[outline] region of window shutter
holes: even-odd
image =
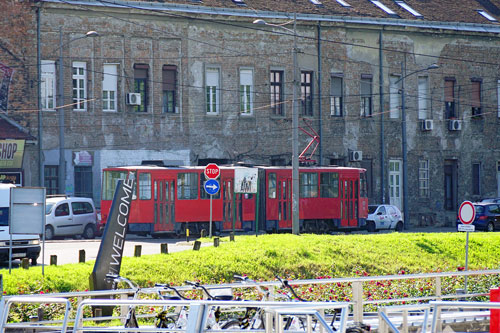
[[[175,90],[176,84],[176,79],[177,67],[173,65],[164,65],[163,68],[162,73],[163,85],[162,87],[163,91],[171,91]]]

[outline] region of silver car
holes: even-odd
[[[56,196],[46,198],[46,216],[45,239],[50,240],[58,236],[67,236],[71,237],[80,236],[87,239],[93,239],[96,233],[97,217],[95,206],[91,198],[72,197],[62,196]]]
[[[380,204],[378,205],[369,205],[368,208],[367,227],[366,227],[369,232],[374,232],[378,230],[385,229],[393,229],[399,232],[403,231],[404,223],[401,212],[397,207],[393,205]]]

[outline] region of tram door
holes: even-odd
[[[241,222],[242,210],[241,194],[234,194],[234,178],[228,175],[224,175],[221,179],[222,184],[223,206],[223,229],[227,231],[232,230],[233,226],[233,216],[235,217],[234,221],[235,225],[235,230],[238,230],[242,228]]]
[[[279,228],[292,228],[292,210],[291,195],[292,191],[291,186],[291,178],[279,175],[277,183],[278,205],[278,212]]]
[[[175,181],[167,179],[158,179],[154,181],[154,232],[174,231],[175,216],[174,205],[174,199]]]
[[[358,194],[359,192],[357,179],[342,178],[340,181],[340,197],[341,227],[358,227]]]

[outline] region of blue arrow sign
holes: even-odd
[[[210,195],[213,195],[217,194],[220,188],[219,181],[214,179],[208,179],[204,184],[205,191]]]

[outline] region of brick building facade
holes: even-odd
[[[308,123],[320,135],[321,143],[313,158],[319,163],[363,167],[368,170],[370,202],[403,205],[403,166],[407,167],[407,200],[410,225],[450,225],[454,223],[459,202],[500,195],[500,156],[499,143],[500,101],[499,36],[500,1],[477,0],[426,2],[415,0],[400,1],[338,0],[253,1],[219,0],[189,1],[49,0],[32,2],[11,1],[26,8],[30,24],[22,29],[26,35],[18,38],[4,31],[3,36],[23,43],[2,44],[0,62],[17,68],[10,91],[8,116],[34,137],[39,139],[38,118],[41,114],[41,151],[36,139],[25,153],[23,168],[24,185],[37,186],[42,178],[50,193],[61,192],[92,197],[99,202],[101,169],[110,166],[152,163],[170,165],[203,165],[210,161],[219,163],[290,164],[291,156],[294,33],[297,41],[300,126],[307,130]],[[37,64],[40,68],[41,113],[37,106]],[[301,131],[298,150],[305,148],[311,138]],[[20,61],[8,54],[26,54]],[[266,20],[267,25],[252,23],[258,19]],[[40,59],[36,55],[38,41],[40,45]],[[24,52],[15,48],[25,44]]]

